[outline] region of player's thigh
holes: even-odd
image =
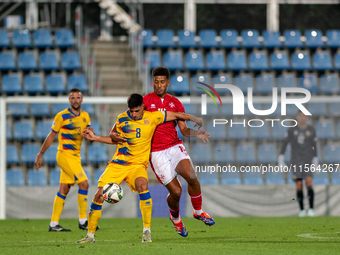
[[[177,164],[176,168],[176,172],[180,175],[188,182],[191,180],[197,180],[197,176],[196,174],[192,163],[191,160],[187,159],[183,159]]]
[[[177,176],[177,172],[175,170],[172,166],[170,159],[171,157],[169,153],[169,149],[165,150],[156,152],[152,152],[150,156],[150,163],[151,167],[157,178],[159,182],[165,186],[169,183]]]
[[[180,175],[186,180],[190,179],[194,179],[197,178],[190,157],[186,151],[184,145],[180,144],[172,147],[171,154],[170,163],[171,161],[171,167]]]
[[[98,187],[104,187],[106,184],[114,182],[120,185],[123,180],[124,180],[126,176],[126,172],[127,166],[123,166],[118,164],[111,163],[110,165],[109,163],[104,172],[100,177],[98,181]]]
[[[309,187],[313,185],[313,178],[311,177],[306,177],[305,180],[306,186]]]
[[[73,185],[76,183],[80,183],[88,180],[86,175],[81,165],[81,161],[80,157],[74,156],[68,153],[58,151],[57,156],[57,162],[58,164],[61,168],[60,183],[64,183]]]
[[[137,178],[139,180],[138,185],[144,185],[148,183],[148,175],[145,166],[141,165],[137,165],[135,166],[129,166],[128,174],[127,175],[125,179],[126,182],[130,188],[134,193],[136,191],[143,192],[139,190],[142,187],[138,186],[138,190],[137,188],[136,183]]]

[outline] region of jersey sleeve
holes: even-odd
[[[167,117],[167,112],[165,111],[154,111],[156,112],[152,112],[151,114],[153,122],[156,126],[165,122]]]
[[[54,119],[51,129],[53,132],[58,133],[62,126],[63,120],[61,114],[57,114]]]

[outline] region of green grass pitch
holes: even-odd
[[[86,236],[86,231],[78,230],[77,219],[61,219],[60,224],[66,228],[71,228],[72,232],[57,233],[48,231],[49,220],[0,220],[0,254],[4,255],[27,254],[47,255],[54,254],[119,254],[246,254],[339,254],[340,250],[340,217],[316,217],[312,218],[284,217],[251,217],[229,218],[215,217],[216,225],[211,227],[205,226],[203,222],[190,218],[183,219],[189,233],[188,237],[184,238],[177,234],[170,220],[166,218],[152,218],[152,243],[141,243],[142,235],[142,219],[101,219],[99,223],[101,229],[95,233],[96,243],[86,244],[76,244],[76,241]]]

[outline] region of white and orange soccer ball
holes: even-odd
[[[119,202],[123,197],[123,190],[120,185],[119,185],[116,183],[110,183],[105,185],[102,191],[102,194],[105,201],[111,204],[114,204]]]

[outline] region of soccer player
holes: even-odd
[[[35,167],[38,171],[42,164],[42,157],[45,152],[50,146],[54,140],[57,133],[59,143],[57,157],[57,162],[61,169],[59,190],[58,191],[54,201],[52,217],[48,231],[56,232],[65,231],[72,231],[69,229],[65,229],[59,225],[59,219],[62,212],[66,197],[71,187],[77,183],[79,187],[78,192],[79,224],[79,229],[87,229],[87,198],[89,183],[86,175],[81,165],[80,150],[83,137],[82,133],[85,129],[94,130],[90,125],[90,118],[88,113],[81,110],[81,105],[83,98],[81,90],[75,88],[70,90],[69,96],[70,108],[64,110],[58,113],[55,117],[50,132],[47,136],[35,160]]]
[[[169,193],[167,197],[167,201],[170,213],[170,218],[178,234],[184,237],[188,235],[186,228],[181,219],[179,211],[179,204],[182,191],[181,185],[177,178],[178,174],[184,178],[188,184],[188,192],[191,198],[191,202],[193,207],[193,217],[204,222],[206,225],[211,226],[216,223],[206,212],[202,211],[202,197],[200,184],[193,167],[190,158],[177,134],[176,126],[177,124],[183,136],[188,137],[197,137],[206,143],[206,132],[203,130],[194,130],[187,127],[186,122],[182,120],[163,123],[157,127],[153,138],[150,161],[153,170],[158,180],[168,189]],[[176,97],[170,95],[166,92],[169,85],[170,75],[170,71],[165,67],[157,67],[152,71],[154,92],[148,94],[144,98],[145,109],[152,112],[162,110],[178,112],[185,112],[183,105]]]
[[[98,181],[98,188],[91,205],[89,216],[88,232],[86,237],[76,243],[93,243],[95,230],[98,222],[101,216],[102,205],[104,200],[102,193],[103,187],[107,184],[113,182],[120,184],[124,180],[133,192],[138,191],[140,200],[140,209],[142,214],[143,224],[143,235],[142,242],[151,242],[151,224],[152,200],[148,188],[148,179],[147,170],[150,153],[152,137],[157,126],[167,121],[172,121],[177,119],[190,120],[194,121],[199,127],[202,126],[202,119],[188,114],[182,113],[161,111],[153,112],[144,111],[143,98],[140,94],[131,94],[128,99],[128,110],[118,116],[113,131],[120,133],[121,137],[113,141],[111,135],[106,137],[94,135],[91,131],[85,129],[84,137],[91,141],[96,141],[109,144],[118,144],[116,151],[111,161]]]
[[[314,210],[313,212],[314,202],[314,193],[312,185],[313,183],[313,174],[310,168],[312,163],[316,169],[319,163],[318,160],[316,146],[317,137],[316,136],[315,130],[311,125],[307,124],[308,117],[303,112],[299,110],[296,117],[298,122],[297,126],[289,128],[284,141],[282,145],[280,154],[278,158],[278,162],[281,166],[285,164],[284,159],[284,153],[289,142],[291,146],[291,162],[293,171],[293,179],[296,184],[297,200],[299,204],[300,210],[299,217],[303,217],[306,216],[303,203],[303,179],[305,179],[305,185],[307,186],[309,203],[309,209],[307,215],[310,216],[314,216]]]

